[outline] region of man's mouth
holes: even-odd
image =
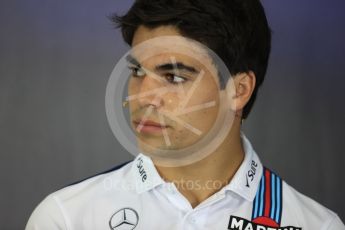
[[[140,133],[142,132],[145,133],[156,133],[163,132],[161,131],[170,127],[168,125],[164,125],[151,120],[135,120],[133,122],[135,126],[136,131]]]

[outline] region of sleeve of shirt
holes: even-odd
[[[338,216],[336,214],[328,226],[329,227],[325,229],[327,230],[345,230],[345,226]]]
[[[26,226],[25,230],[67,230],[67,229],[63,213],[56,198],[52,195],[50,195],[44,199],[35,209],[31,215]]]

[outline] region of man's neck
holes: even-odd
[[[205,158],[199,161],[189,165],[178,167],[164,167],[156,165],[156,167],[161,177],[166,181],[174,183],[176,187],[189,201],[193,208],[212,195],[229,183],[240,166],[244,158],[244,152],[240,135],[240,124],[233,126],[231,131],[220,146],[211,154]]]

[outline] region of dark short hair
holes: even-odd
[[[112,15],[111,19],[117,27],[121,28],[122,34],[125,42],[131,45],[134,34],[137,28],[141,25],[151,28],[155,28],[164,25],[174,25],[182,35],[200,42],[215,52],[223,61],[232,75],[245,72],[253,71],[256,77],[256,86],[250,99],[243,110],[242,119],[247,117],[255,101],[258,89],[262,83],[266,74],[271,44],[271,33],[263,7],[259,0],[154,0],[137,0],[126,14],[122,16]],[[224,84],[220,87],[224,88]]]

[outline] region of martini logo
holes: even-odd
[[[247,220],[246,219],[234,216],[231,216],[230,219],[228,227],[229,230],[302,230],[302,228],[298,227],[289,226],[283,227],[274,227],[257,223],[252,222]]]

